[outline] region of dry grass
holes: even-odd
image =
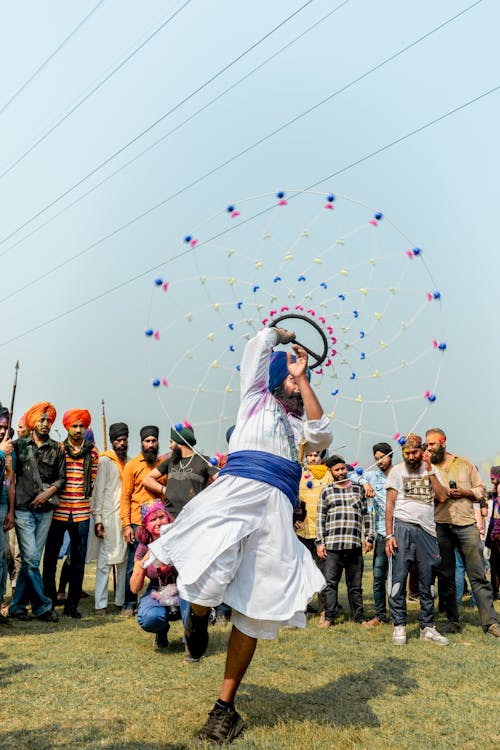
[[[489,750],[500,746],[500,728],[497,709],[499,660],[499,642],[483,634],[475,610],[464,610],[465,626],[463,634],[451,636],[450,647],[437,647],[418,641],[417,605],[410,604],[409,645],[397,648],[391,645],[389,625],[368,632],[347,621],[325,632],[316,628],[317,618],[312,618],[306,631],[283,631],[275,643],[261,642],[240,692],[237,706],[247,722],[247,733],[234,744],[241,750],[322,749],[333,747],[341,750],[397,748],[427,750],[456,748]],[[170,632],[171,648],[164,654],[153,651],[153,636],[142,632],[134,620],[112,615],[102,619],[93,615],[93,599],[82,600],[83,621],[62,618],[58,625],[16,622],[0,628],[0,747],[6,750],[101,749],[110,750],[172,750],[190,747],[190,740],[217,696],[229,627],[212,627],[208,655],[200,665],[184,665],[180,623],[174,623]],[[365,579],[366,608],[371,613],[371,569],[367,564]],[[91,568],[84,587],[92,592]],[[347,610],[346,591],[341,590],[341,600]]]

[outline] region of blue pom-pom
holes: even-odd
[[[326,202],[333,203],[335,200],[335,195],[333,194],[329,194],[326,199],[328,201]]]
[[[241,310],[243,303],[244,302],[240,301],[237,303],[237,307],[240,311]]]
[[[331,392],[332,397],[333,396],[334,396],[338,395],[339,391],[339,389],[337,389]]]
[[[149,337],[153,335],[154,332],[153,329],[148,329],[146,330],[145,331],[145,335]]]
[[[322,288],[326,290],[328,287],[327,283],[325,282],[321,282],[320,285]]]
[[[192,239],[192,236],[188,234],[184,238],[184,242],[186,243],[190,243]]]
[[[383,214],[381,212],[377,212],[374,214],[374,218],[379,221],[383,218]]]
[[[299,276],[297,280],[299,281],[297,282],[302,282],[306,281],[306,277],[302,275],[300,276]]]
[[[230,322],[228,325],[228,327],[230,330],[234,330],[234,323]]]
[[[309,489],[313,487],[313,483],[310,479],[309,481],[307,481],[306,485]]]
[[[364,339],[365,335],[365,332],[364,331],[360,331],[359,334],[361,339]]]
[[[357,473],[360,477],[364,472],[364,471],[362,467],[358,467],[357,469],[356,467],[356,475]]]
[[[406,441],[406,438],[403,436],[398,439],[398,443],[402,446],[405,445]]]
[[[345,301],[345,295],[341,294],[339,294],[338,297],[340,300]]]
[[[228,213],[232,213],[235,209],[236,208],[232,205],[228,205],[227,207],[227,211]]]
[[[353,314],[354,318],[358,318],[359,316],[359,312],[357,310],[353,310]]]
[[[353,380],[356,378],[356,373],[352,372],[350,376],[350,379]]]
[[[211,465],[216,466],[218,465],[218,462],[216,458],[210,458],[209,460],[211,464]]]
[[[232,343],[229,347],[229,350],[232,352],[236,351],[235,350],[235,348],[233,344]]]
[[[438,349],[443,351],[447,348],[447,344],[444,342],[440,342],[438,346]]]
[[[428,401],[432,403],[433,402],[436,400],[436,395],[431,393],[428,397]]]
[[[366,355],[363,351],[360,356],[360,359],[363,360],[366,358]]]
[[[417,247],[418,248],[414,248],[413,251],[412,250],[414,256],[417,256],[421,254],[421,249]]]
[[[177,431],[181,431],[182,429],[182,425],[181,423],[177,423],[175,424],[175,428]]]
[[[153,387],[159,387],[161,381],[158,379],[153,379],[152,382]]]
[[[235,369],[239,372],[241,369],[240,365],[238,364]]]
[[[260,286],[259,285],[255,285],[254,287],[253,285],[253,290],[254,294],[256,292],[260,289]]]
[[[275,278],[274,276],[273,282],[276,283],[282,280],[280,276],[276,276]]]
[[[441,293],[438,291],[434,291],[433,294],[433,298],[436,299],[436,300],[441,298]]]
[[[161,286],[163,284],[163,280],[160,278],[156,278],[154,282],[156,286]]]
[[[276,194],[279,199],[280,199],[284,198],[285,194],[285,192],[284,191],[280,191]]]

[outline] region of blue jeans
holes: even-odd
[[[9,614],[14,615],[26,613],[27,602],[31,602],[33,615],[37,617],[52,609],[52,600],[45,595],[39,567],[42,554],[52,520],[52,511],[43,511],[15,509],[15,524],[21,557],[21,566],[18,576],[14,596],[9,608]]]
[[[151,595],[151,591],[148,590],[141,598],[139,604],[137,612],[137,621],[141,628],[147,632],[157,633],[168,632],[169,628],[167,608],[156,600]]]
[[[135,555],[139,543],[136,539],[132,544],[128,544],[127,563],[126,570],[125,593],[125,597],[123,609],[135,609],[137,605],[137,595],[130,591],[130,581],[134,567]],[[134,537],[138,526],[137,524],[131,524],[134,532]]]
[[[408,523],[396,520],[394,526],[397,548],[391,564],[391,580],[389,598],[389,605],[392,621],[395,626],[406,625],[407,619],[406,588],[409,571],[414,561],[417,565],[418,587],[420,602],[419,624],[422,629],[434,625],[434,582],[440,563],[440,558],[437,540],[417,524]]]
[[[57,602],[56,582],[55,581],[57,565],[66,530],[69,534],[71,551],[71,563],[69,569],[69,582],[66,608],[71,609],[76,608],[80,600],[84,575],[89,525],[89,519],[82,521],[74,522],[70,514],[69,521],[53,520],[48,535],[45,549],[43,569],[43,581],[45,592],[55,606]]]
[[[437,535],[442,562],[439,578],[440,593],[448,620],[457,624],[459,620],[455,580],[455,548],[459,551],[464,562],[466,572],[474,594],[482,625],[485,630],[492,624],[497,622],[493,601],[493,594],[491,585],[486,576],[481,543],[478,529],[475,523],[465,526],[437,523]]]
[[[388,560],[385,550],[385,538],[382,534],[377,534],[374,547],[373,560],[373,590],[376,618],[382,622],[387,621],[386,600],[386,584],[388,572]]]
[[[465,587],[465,566],[462,557],[457,549],[455,549],[455,582],[458,606],[461,606]],[[476,607],[476,600],[473,592],[472,591],[471,600],[472,604]]]

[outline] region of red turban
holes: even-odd
[[[88,410],[82,409],[71,409],[66,411],[63,415],[62,420],[64,426],[67,431],[70,427],[77,422],[82,422],[84,429],[88,428],[91,422],[91,416]]]
[[[49,402],[38,402],[25,412],[24,418],[25,424],[28,429],[32,431],[39,420],[44,414],[47,414],[52,424],[56,418],[56,410],[53,404]]]

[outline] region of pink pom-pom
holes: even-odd
[[[333,334],[333,330],[332,326],[327,326],[327,331],[329,334]]]
[[[164,387],[168,387],[168,383],[167,378],[163,378],[162,380],[162,384]]]
[[[154,335],[155,340],[159,341],[160,339],[160,332],[155,330]]]
[[[400,433],[398,432],[393,435],[393,440],[398,440],[400,436]]]
[[[190,243],[191,247],[193,248],[198,244],[198,240],[196,239],[192,239]]]
[[[355,462],[351,462],[351,465],[354,469],[357,465],[358,467],[359,462],[357,461],[353,461]]]
[[[428,398],[431,394],[431,393],[428,389],[424,394],[424,398]]]
[[[331,366],[332,362],[332,360],[330,358],[326,361],[325,366],[326,367],[327,367]]]
[[[406,251],[406,254],[409,259],[413,259],[414,255],[413,255],[412,251]]]
[[[269,313],[270,316],[272,317],[276,315],[277,311],[278,310],[271,310]]]
[[[317,319],[324,325],[326,323],[326,319],[322,316],[321,316]]]
[[[332,357],[336,356],[337,352],[335,349],[332,349],[331,352]]]
[[[314,317],[315,315],[315,311],[313,309],[309,309],[308,308],[307,313],[313,316]]]
[[[280,206],[284,206],[288,205],[288,201],[283,199],[279,201],[277,205]]]
[[[370,224],[375,227],[379,226],[377,220],[373,219],[371,219],[370,221],[369,219],[369,224]]]
[[[333,204],[328,203],[324,205],[325,210],[326,209],[333,210],[334,208]]]
[[[428,301],[432,301],[433,297],[432,293],[427,292],[429,293],[426,294],[427,298]]]
[[[266,325],[269,319],[267,318],[266,318],[261,321],[264,326]]]
[[[438,341],[437,340],[433,340],[432,345],[433,343],[433,348],[436,349],[439,345]]]
[[[183,424],[187,429],[191,430],[193,429],[191,424],[186,420],[184,420]]]
[[[324,374],[323,373],[323,369],[321,368],[317,369],[316,368],[315,372],[320,375]]]
[[[240,212],[235,210],[231,215],[231,218],[234,218],[240,215]],[[217,454],[215,455],[219,455],[221,454]]]
[[[331,341],[333,345],[334,343],[334,346],[337,342],[337,341],[336,337],[331,337]]]
[[[289,311],[289,307],[287,306],[283,306],[280,310],[280,312]]]
[[[162,290],[166,292],[168,290],[169,286],[169,282],[167,281],[165,281],[162,285]]]
[[[303,311],[304,309],[302,305],[296,305],[295,308],[297,310]]]

